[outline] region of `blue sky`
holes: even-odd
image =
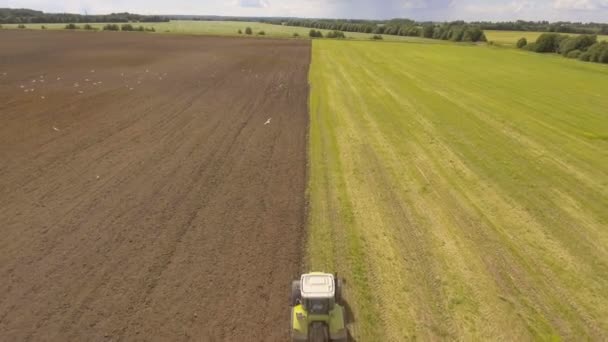
[[[514,20],[514,19],[555,21],[559,20],[608,22],[608,0],[539,0],[535,1],[521,0],[365,0],[238,0],[217,1],[197,0],[30,0],[0,0],[0,7],[27,8],[42,10],[46,12],[66,12],[99,14],[125,11],[146,14],[197,14],[247,16],[284,16],[381,19],[398,17],[425,20]]]

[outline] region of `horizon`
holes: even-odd
[[[98,15],[126,12],[144,15],[239,17],[245,18],[256,17],[272,17],[324,19],[379,20],[387,20],[400,18],[421,21],[434,21],[439,22],[452,21],[483,22],[543,21],[556,22],[563,21],[589,23],[605,23],[608,16],[608,0],[543,0],[534,2],[521,0],[508,1],[498,0],[487,1],[471,0],[392,0],[372,1],[360,0],[352,2],[345,0],[237,0],[218,3],[204,1],[200,3],[184,0],[177,0],[168,5],[164,2],[138,0],[132,1],[112,0],[108,1],[94,0],[72,0],[56,2],[45,0],[0,0],[0,8],[29,9],[51,13],[64,13]]]

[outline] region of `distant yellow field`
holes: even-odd
[[[488,40],[498,44],[507,45],[515,45],[520,38],[525,37],[529,42],[534,41],[544,32],[534,32],[512,31],[503,31],[485,30],[485,33]],[[604,35],[598,36],[598,40],[608,40],[608,36]]]

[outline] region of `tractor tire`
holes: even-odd
[[[342,304],[342,289],[343,285],[342,283],[342,279],[338,278],[336,278],[335,300],[336,303],[341,304]]]
[[[291,290],[291,297],[290,302],[292,307],[297,305],[300,304],[301,300],[301,296],[300,281],[295,279],[292,283]]]
[[[314,322],[310,325],[309,336],[309,341],[312,342],[328,342],[330,341],[329,334],[329,330],[326,324],[321,322]]]

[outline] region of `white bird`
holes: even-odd
[[[53,130],[58,132],[59,131],[60,131],[57,127],[53,126]]]
[[[270,118],[263,124],[266,125],[267,125],[271,123],[271,118]]]

